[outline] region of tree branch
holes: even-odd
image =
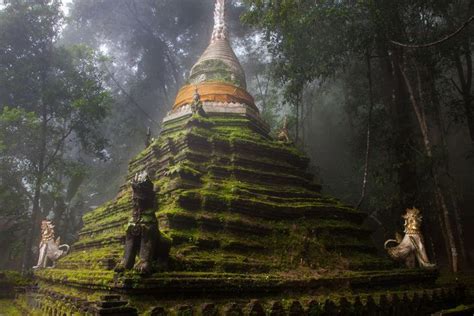
[[[457,84],[451,77],[450,79],[451,81],[454,86],[458,92],[459,92],[462,96],[463,92],[459,86]]]
[[[260,80],[258,74],[258,73],[255,74],[257,82],[257,86],[261,95],[262,95],[262,99],[264,110],[266,107],[266,92],[264,93],[261,86]]]
[[[412,105],[417,118],[423,139],[427,156],[431,159],[433,157],[431,143],[429,137],[426,121],[425,121],[421,110],[415,97],[415,93],[412,86],[406,73],[400,64],[398,66],[403,79],[407,88],[409,95],[410,101]]]
[[[458,74],[462,90],[464,91],[465,88],[467,83],[466,84],[466,79],[464,74],[464,70],[463,69],[460,55],[456,52],[454,62],[455,60],[455,64]],[[461,94],[463,94],[462,92]]]
[[[470,93],[470,92],[472,85],[472,76],[473,73],[472,68],[472,58],[470,49],[468,44],[466,42],[465,45],[466,46],[464,55],[465,55],[467,71],[466,72],[466,92]]]
[[[169,44],[162,37],[155,33],[150,25],[144,21],[140,19],[138,15],[138,11],[135,0],[132,1],[133,11],[127,0],[123,0],[129,11],[133,16],[137,24],[144,32],[148,34],[153,38],[161,42],[164,48],[163,51],[164,58],[163,59],[168,61],[174,79],[177,85],[180,81],[180,80],[176,65],[171,56],[170,51]],[[168,95],[166,85],[160,80],[163,91],[167,100],[170,101]]]
[[[418,49],[419,48],[426,48],[438,45],[442,43],[447,41],[457,35],[465,28],[474,20],[474,16],[471,16],[465,23],[454,32],[434,42],[429,43],[425,44],[406,44],[402,43],[392,40],[389,41],[394,45],[406,48]]]
[[[106,70],[106,71],[112,80],[117,86],[132,103],[135,107],[136,107],[152,122],[158,125],[160,125],[160,123],[159,123],[150,116],[135,100],[121,85],[116,79],[113,74],[112,74],[104,62],[104,66]]]
[[[19,182],[18,185],[19,188],[31,202],[33,201],[33,197],[31,193],[27,190],[21,182]]]
[[[364,172],[362,186],[361,195],[357,205],[355,209],[359,209],[362,204],[366,194],[366,190],[368,179],[369,162],[371,146],[370,148],[372,112],[374,104],[373,95],[372,75],[371,66],[371,59],[368,50],[366,54],[367,70],[367,74],[369,93],[369,110],[367,122],[366,144],[365,161]]]
[[[55,150],[49,159],[45,164],[43,170],[47,170],[53,162],[55,159],[65,140],[69,137],[73,130],[73,127],[71,126],[63,136],[58,141]]]

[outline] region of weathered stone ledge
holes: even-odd
[[[125,292],[131,294],[167,295],[176,296],[187,295],[198,296],[205,295],[230,296],[241,295],[245,293],[258,294],[259,297],[272,294],[297,293],[304,293],[309,294],[320,290],[327,291],[340,291],[344,289],[373,289],[401,288],[415,284],[420,287],[434,287],[434,282],[438,275],[437,271],[415,270],[402,270],[355,272],[348,272],[342,273],[338,276],[286,278],[264,274],[201,273],[184,272],[168,273],[158,273],[150,277],[142,278],[137,275],[121,276],[110,271],[66,270],[55,269],[35,272],[36,277],[43,281],[82,288],[102,290],[106,289]]]
[[[188,300],[178,304],[161,299],[162,304],[143,307],[141,311],[144,315],[165,316],[187,316],[191,315],[212,316],[293,316],[366,315],[370,316],[387,315],[426,315],[443,309],[452,308],[466,301],[466,292],[464,286],[460,285],[456,287],[447,287],[424,290],[399,291],[376,293],[370,293],[309,296],[300,298],[293,296],[284,299],[280,298],[268,299],[255,299],[239,297],[234,299],[213,301],[208,298],[203,301]],[[139,311],[133,307],[133,297],[114,294],[101,295],[98,300],[88,301],[75,296],[45,289],[36,294],[28,293],[33,299],[30,308],[36,308],[49,315],[68,313],[76,313],[92,315],[137,315]]]

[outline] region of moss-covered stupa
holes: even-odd
[[[84,225],[69,255],[61,259],[55,268],[34,272],[40,284],[34,301],[43,312],[57,315],[86,314],[133,315],[137,313],[188,315],[214,315],[213,311],[239,316],[241,309],[258,316],[260,310],[292,311],[294,316],[303,310],[316,311],[339,306],[333,295],[345,295],[352,306],[358,305],[355,295],[372,293],[382,286],[382,292],[432,282],[436,276],[431,272],[399,269],[386,257],[379,255],[371,240],[370,231],[362,226],[367,214],[321,193],[321,187],[307,171],[308,158],[293,146],[274,140],[269,134],[269,128],[262,120],[251,96],[246,90],[245,74],[229,43],[224,17],[224,0],[217,0],[215,26],[210,45],[192,68],[188,81],[179,92],[174,105],[163,121],[161,134],[153,143],[130,162],[127,180],[116,198],[84,216]],[[148,172],[158,192],[156,210],[160,231],[172,239],[170,263],[165,269],[145,277],[133,272],[118,274],[113,271],[123,253],[126,224],[132,212],[131,188],[127,183],[135,174],[144,170]],[[197,102],[205,113],[192,111]],[[373,294],[377,304],[383,304],[383,298]]]

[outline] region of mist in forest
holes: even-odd
[[[284,7],[269,1],[229,1],[228,21],[233,47],[246,72],[248,90],[254,97],[263,118],[275,134],[287,116],[294,144],[311,158],[311,171],[322,185],[324,194],[331,195],[368,213],[366,225],[375,231],[374,241],[379,246],[403,227],[401,216],[406,208],[415,206],[423,210],[430,254],[444,267],[453,266],[453,257],[447,248],[458,248],[460,267],[467,266],[473,254],[474,208],[474,107],[472,81],[473,23],[465,23],[474,13],[471,1],[420,1],[338,2],[290,1]],[[190,69],[208,44],[212,29],[214,0],[40,0],[34,1],[5,1],[0,11],[0,248],[5,255],[0,258],[0,269],[19,269],[31,259],[24,257],[35,246],[39,220],[51,218],[63,242],[73,243],[81,226],[81,215],[114,197],[125,180],[128,162],[145,148],[147,128],[155,138],[159,135],[162,120],[173,104],[177,91],[185,82]],[[429,47],[402,47],[437,42]],[[454,238],[451,244],[446,240],[451,234]]]

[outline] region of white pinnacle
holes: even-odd
[[[227,39],[228,35],[228,32],[225,20],[225,0],[216,0],[214,15],[214,27],[211,39],[211,43],[212,43],[220,39]]]

